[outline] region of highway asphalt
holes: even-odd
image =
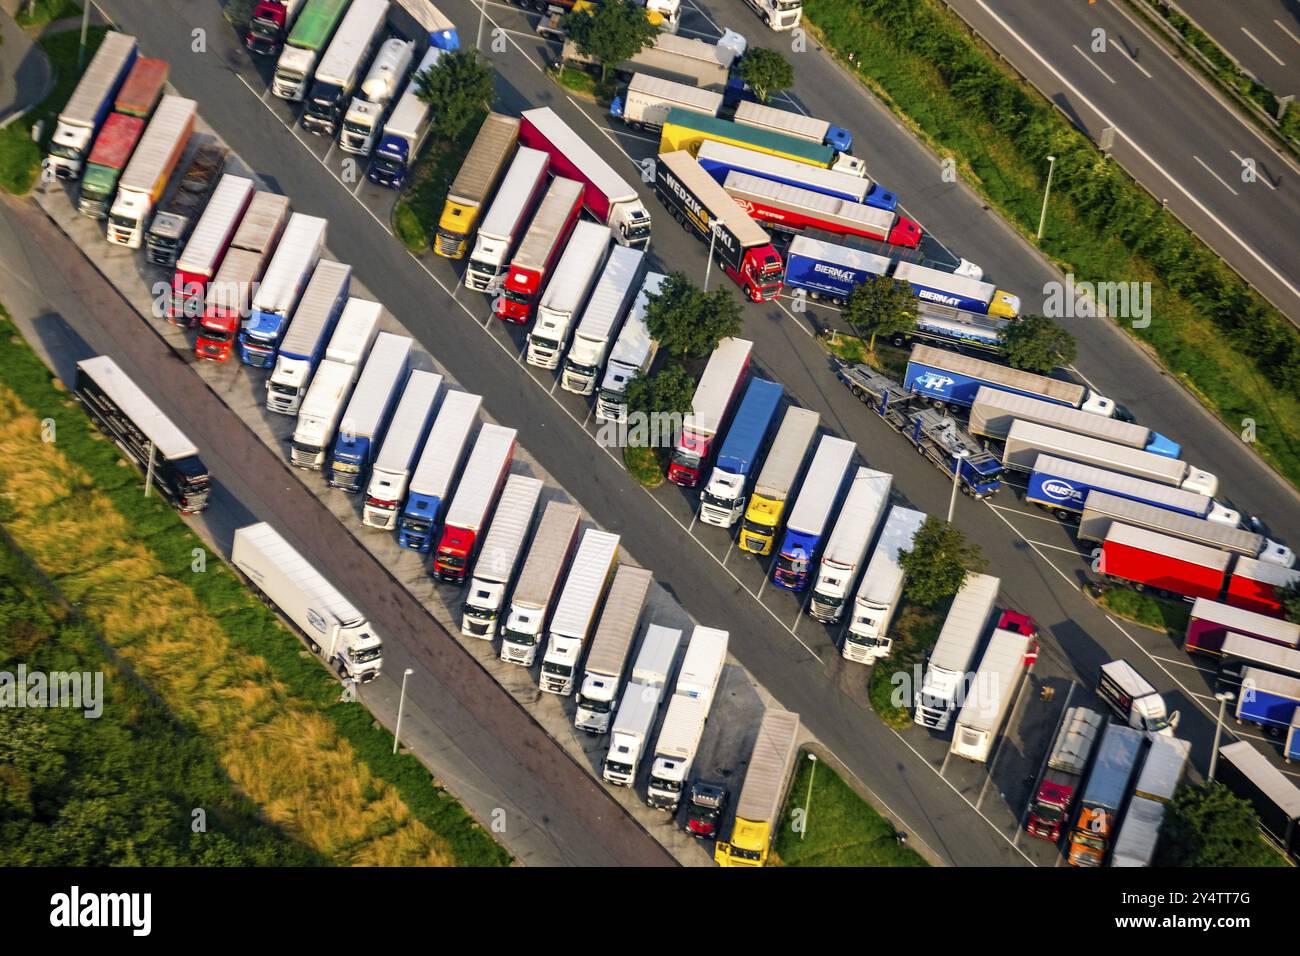
[[[293,113],[264,92],[264,79],[212,10],[172,3],[173,17],[145,17],[131,4],[110,1],[106,8],[149,49],[171,57],[175,85],[198,98],[205,118],[247,161],[294,199],[296,208],[331,218],[331,246],[467,387],[484,393],[490,414],[520,429],[522,441],[603,525],[621,533],[636,561],[654,570],[698,618],[731,620],[736,657],[868,784],[912,831],[954,863],[1023,862],[1004,836],[972,816],[972,805],[940,771],[943,747],[914,731],[894,735],[865,712],[864,670],[840,662],[830,633],[811,624],[787,595],[762,586],[762,568],[732,551],[720,532],[690,527],[691,497],[669,487],[646,498],[610,456],[593,453],[585,405],[516,363],[519,342],[487,318],[486,303],[455,284],[460,268],[429,256],[414,262],[385,229],[392,194],[364,184],[338,182],[339,154],[319,140],[281,125]],[[1039,669],[1093,684],[1098,663],[1116,656],[1130,657],[1187,714],[1184,733],[1195,742],[1198,762],[1206,764],[1212,729],[1203,709],[1204,682],[1165,640],[1133,634],[1098,612],[1078,591],[1085,565],[1064,528],[1018,505],[1010,488],[993,507],[960,501],[957,522],[980,544],[1003,579],[1006,603],[1038,616],[1048,637]],[[961,185],[942,182],[937,159],[917,144],[888,113],[814,49],[795,60],[799,81],[795,98],[813,112],[854,129],[874,175],[903,196],[907,210],[1005,287],[1024,292],[1060,277]],[[1293,494],[1177,386],[1161,376],[1122,332],[1100,321],[1081,338],[1080,369],[1097,388],[1133,408],[1143,421],[1184,441],[1189,459],[1217,471],[1239,504],[1265,513],[1280,531],[1300,529]],[[831,376],[809,319],[782,306],[749,306],[745,333],[755,340],[758,370],[782,382],[798,402],[821,412],[825,426],[856,441],[868,465],[892,472],[900,498],[935,514],[946,510],[949,483],[858,404]],[[609,128],[596,111],[566,98],[537,68],[547,49],[533,40],[528,19],[512,8],[489,3],[487,14],[507,32],[506,52],[494,55],[503,110],[551,104],[617,165],[655,152],[653,140]],[[656,223],[653,257],[673,267],[702,271],[703,251],[649,200]],[[712,18],[769,45],[781,45],[738,2],[712,4]],[[469,42],[477,12],[463,0],[444,4]],[[185,54],[191,26],[208,29],[209,53]],[[704,33],[713,23],[693,9],[686,26]]]
[[[996,49],[1096,142],[1105,127],[1116,128],[1113,157],[1158,197],[1167,200],[1169,209],[1286,315],[1300,324],[1300,239],[1294,224],[1300,221],[1300,191],[1296,187],[1297,169],[1231,104],[1219,96],[1204,79],[1180,61],[1116,0],[1053,4],[1048,17],[1040,0],[946,0]],[[1105,52],[1094,52],[1097,30],[1104,31]],[[1245,181],[1250,162],[1254,171],[1254,181]]]
[[[1175,6],[1207,33],[1245,69],[1277,95],[1300,95],[1300,5],[1294,0],[1176,0]]]

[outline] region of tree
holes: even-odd
[[[1258,816],[1248,802],[1235,796],[1222,784],[1218,782],[1196,787],[1188,786],[1180,790],[1168,806],[1161,827],[1155,864],[1159,866],[1204,867],[1229,867],[1282,865],[1282,861],[1263,841],[1258,832]]]
[[[1077,348],[1074,337],[1047,317],[1040,315],[1028,315],[1013,321],[1000,333],[999,339],[1009,364],[1015,368],[1045,374],[1050,372],[1059,365],[1066,365],[1074,360]]]
[[[242,31],[246,30],[250,24],[253,10],[256,4],[256,0],[227,0],[223,9],[224,18],[236,29]],[[29,7],[29,16],[34,14],[35,0]]]
[[[793,66],[779,52],[764,48],[755,48],[749,50],[740,63],[739,75],[751,89],[760,103],[767,103],[770,97],[793,86],[794,82]]]
[[[913,539],[911,549],[899,551],[899,562],[906,576],[905,594],[909,601],[925,607],[934,607],[959,590],[968,573],[981,573],[988,567],[977,545],[968,544],[963,533],[954,525],[932,515],[927,517]]]
[[[1277,589],[1277,597],[1282,606],[1286,619],[1291,622],[1300,623],[1300,580]]]
[[[872,277],[855,287],[848,297],[842,316],[858,334],[870,336],[870,350],[874,352],[876,336],[880,334],[887,336],[911,330],[915,326],[917,301],[907,282],[882,275]]]
[[[721,339],[738,334],[742,326],[742,314],[739,305],[728,289],[719,286],[707,294],[692,284],[683,272],[673,272],[668,275],[658,291],[648,297],[646,320],[649,333],[668,354],[678,357],[703,357],[711,354]]]
[[[476,49],[444,53],[433,67],[418,75],[417,96],[431,106],[434,117],[432,124],[434,134],[444,140],[455,140],[475,118],[489,109],[495,96],[491,65],[481,58]]]
[[[629,59],[645,47],[653,44],[659,29],[649,21],[645,9],[630,0],[604,0],[596,6],[573,11],[564,17],[564,26],[580,53],[594,59],[601,65],[601,82],[606,82],[609,68]]]

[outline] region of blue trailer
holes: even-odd
[[[1113,401],[1083,386],[928,346],[918,344],[913,349],[906,372],[904,384],[909,392],[931,399],[937,407],[949,406],[972,407],[981,386],[987,386],[1016,394],[1064,405],[1112,418],[1115,408]]]
[[[917,297],[927,303],[998,318],[1013,319],[1019,314],[1020,304],[1019,297],[996,288],[994,284],[956,273],[911,262],[900,261],[892,272],[895,278],[908,282]]]
[[[1275,728],[1282,732],[1290,731],[1300,705],[1300,678],[1293,677],[1249,666],[1243,669],[1241,687],[1238,694],[1235,717],[1238,723],[1249,722],[1264,728]]]
[[[714,467],[700,496],[700,521],[721,527],[730,527],[742,514],[745,506],[747,481],[755,466],[783,395],[781,384],[754,377],[748,386],[721,447]]]
[[[813,299],[828,299],[839,304],[844,303],[855,287],[873,277],[886,274],[892,262],[887,257],[799,234],[793,238],[787,250],[785,282],[788,287],[805,290]]]
[[[1293,716],[1288,729],[1283,751],[1285,759],[1289,763],[1300,758],[1300,708],[1298,708]]]
[[[1083,513],[1088,493],[1094,490],[1194,517],[1236,526],[1241,517],[1208,496],[1040,453],[1035,460],[1026,492],[1026,501],[1040,505],[1064,520],[1074,520]]]
[[[802,591],[807,585],[810,573],[819,553],[825,532],[844,492],[846,476],[857,447],[852,442],[826,435],[821,440],[787,521],[784,538],[772,566],[772,580],[777,586],[794,591]]]

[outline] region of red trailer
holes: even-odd
[[[146,119],[150,116],[160,100],[168,78],[169,64],[162,59],[140,57],[136,61],[116,98],[114,106],[115,112]]]
[[[521,325],[528,321],[535,302],[539,301],[550,271],[558,259],[583,207],[584,186],[577,181],[556,177],[552,182],[527,231],[511,263],[495,306],[496,315],[506,321]]]
[[[727,174],[722,188],[753,218],[772,223],[784,232],[799,232],[808,228],[822,229],[839,235],[854,235],[915,249],[921,241],[922,231],[917,223],[896,213],[736,171]]]
[[[1102,545],[1098,571],[1108,578],[1131,584],[1140,590],[1150,588],[1156,591],[1193,598],[1204,597],[1215,600],[1223,588],[1232,554],[1141,528],[1114,521]]]
[[[1279,618],[1284,617],[1285,613],[1278,596],[1278,590],[1300,582],[1300,570],[1289,568],[1273,563],[1243,556],[1239,558],[1229,580],[1225,600],[1227,604],[1247,610]]]

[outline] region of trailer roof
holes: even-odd
[[[171,461],[198,455],[198,448],[158,407],[136,383],[128,377],[111,357],[103,355],[78,361],[77,367],[96,384],[145,436],[164,459]]]
[[[360,437],[374,438],[380,426],[382,416],[395,390],[400,388],[406,378],[413,341],[410,337],[387,333],[379,333],[361,371],[356,388],[344,413],[342,430]]]
[[[515,473],[508,477],[495,511],[475,567],[476,577],[482,570],[488,570],[504,579],[515,567],[515,559],[522,550],[544,483],[539,479]]]
[[[557,632],[574,636],[581,634],[590,623],[611,569],[616,561],[620,535],[589,527],[583,535],[565,581],[549,627],[551,633]]]
[[[237,543],[241,539],[258,552],[284,577],[289,579],[308,596],[305,603],[309,611],[330,615],[338,623],[348,625],[365,621],[364,615],[276,530],[267,521],[236,529],[235,536]]]
[[[326,357],[334,356],[335,360],[359,366],[365,361],[364,350],[368,342],[373,344],[374,332],[383,315],[383,307],[380,303],[353,296],[346,302],[338,322],[327,346]]]
[[[575,167],[611,202],[632,199],[637,195],[635,189],[604,160],[595,151],[585,139],[577,134],[549,107],[522,111],[521,117],[529,123]]]
[[[729,631],[700,625],[696,625],[693,630],[675,684],[675,693],[682,693],[682,682],[703,682],[709,675],[717,673],[725,660],[729,643]]]
[[[497,479],[503,468],[508,468],[515,446],[517,435],[516,429],[485,422],[480,430],[457,486],[455,495],[447,512],[446,524],[460,526],[486,516],[497,488]]]
[[[1081,776],[1086,768],[1088,759],[1107,724],[1107,718],[1100,713],[1084,707],[1076,706],[1067,711],[1049,754],[1049,767],[1074,773]]]
[[[862,202],[871,191],[872,180],[858,176],[715,140],[708,140],[701,143],[696,155],[701,162],[712,161],[733,168],[741,168],[760,176],[785,179],[807,184],[811,187],[845,194],[853,197],[855,202]]]
[[[746,771],[736,810],[737,816],[749,821],[774,823],[795,756],[799,726],[798,714],[769,708],[764,714]]]
[[[1243,740],[1221,747],[1219,753],[1251,782],[1291,820],[1300,820],[1300,789],[1288,779],[1248,742]]]
[[[260,254],[248,250],[232,248],[227,253],[220,268],[208,287],[206,302],[209,307],[226,309],[237,308],[241,315],[247,315],[251,303],[252,285],[259,276],[263,259]]]
[[[1257,555],[1263,546],[1262,536],[1215,521],[1195,517],[1094,489],[1086,495],[1084,507],[1084,523],[1091,513],[1187,539],[1211,543],[1217,547],[1243,555]],[[1244,562],[1259,563],[1248,557],[1240,557],[1233,574],[1240,574]],[[1267,566],[1283,570],[1277,564]]]
[[[582,184],[576,181],[557,176],[551,182],[510,264],[512,270],[517,267],[537,270],[544,267],[560,239],[560,235],[565,225],[570,219],[575,206],[580,206],[584,190]]]
[[[460,453],[477,418],[482,400],[481,396],[458,391],[449,391],[444,398],[410,483],[410,490],[444,497],[450,486],[460,459]]]
[[[645,257],[645,250],[616,244],[611,251],[580,320],[575,334],[591,340],[605,340],[621,317],[637,280]]]
[[[1129,696],[1138,697],[1155,692],[1154,688],[1136,670],[1129,662],[1122,660],[1115,660],[1102,665],[1100,671],[1112,680]]]
[[[662,726],[654,748],[654,753],[687,754],[692,747],[697,745],[708,716],[709,702],[704,699],[683,694],[674,694],[670,699]]]
[[[744,248],[764,245],[770,242],[768,234],[699,164],[689,153],[683,150],[660,154],[657,161],[665,165],[672,173],[695,197],[709,214],[710,221],[721,220]]]
[[[232,242],[232,247],[264,254],[269,251],[269,246],[276,238],[291,203],[287,196],[259,190],[253,197]]]
[[[280,352],[296,356],[309,355],[318,341],[323,327],[329,319],[337,300],[346,293],[352,272],[351,265],[323,259],[318,262],[280,346]]]
[[[813,238],[805,235],[795,235],[788,246],[788,255],[792,257],[798,255],[832,263],[839,266],[869,272],[875,275],[883,275],[887,273],[892,261],[888,257]]]
[[[821,144],[825,137],[829,125],[826,121],[791,111],[783,110],[751,101],[745,101],[737,105],[734,116],[736,122],[745,125],[755,125],[765,127],[776,126],[779,132],[782,125],[788,128],[788,135],[797,136]]]
[[[850,441],[827,435],[821,439],[787,522],[789,529],[812,534],[821,534],[838,500],[838,493],[844,483],[846,473],[856,452],[856,444]]]
[[[1168,803],[1172,799],[1182,777],[1185,766],[1189,758],[1191,746],[1190,742],[1172,737],[1157,735],[1152,737],[1134,792],[1136,796]]]
[[[153,106],[166,82],[169,70],[167,61],[156,58],[138,57],[118,93],[114,105],[115,111],[136,115],[146,114]]]
[[[1300,624],[1293,624],[1281,619],[1204,598],[1197,598],[1193,604],[1191,614],[1192,620],[1207,620],[1236,632],[1275,640],[1288,646],[1295,647],[1300,641]]]
[[[550,596],[550,589],[563,571],[566,558],[581,518],[580,509],[574,504],[552,500],[545,509],[527,555],[513,594],[514,599],[540,605]]]
[[[674,663],[682,638],[682,630],[652,623],[648,627],[633,665],[632,680],[644,683],[664,681],[671,675]]]
[[[715,435],[720,430],[725,413],[749,362],[752,349],[752,341],[736,338],[725,338],[720,341],[710,357],[704,372],[695,390],[692,402],[692,410],[687,416],[684,424],[687,429],[703,430]]]
[[[627,91],[681,104],[685,108],[697,110],[713,116],[722,108],[724,97],[722,93],[701,89],[697,87],[644,73],[636,73],[629,82]],[[660,37],[671,36],[662,33]]]
[[[848,491],[825,550],[823,559],[847,563],[869,546],[880,523],[880,518],[887,506],[892,482],[892,475],[865,467],[859,467],[850,479]]]
[[[1175,486],[1188,472],[1187,463],[1129,446],[1107,441],[1087,435],[1027,420],[1016,420],[1011,426],[1005,439],[1009,449],[1017,442],[1028,448],[1072,460],[1079,458],[1105,462],[1105,466],[1125,473]]]
[[[299,409],[298,420],[322,416],[333,411],[343,400],[355,379],[356,371],[354,366],[326,359],[320,363],[312,377],[310,385]]]
[[[1098,805],[1117,810],[1125,795],[1146,736],[1135,729],[1115,723],[1107,724],[1095,761],[1084,788],[1083,798],[1086,803]]]
[[[658,709],[660,693],[659,689],[644,686],[636,682],[629,682],[621,698],[611,731],[611,749],[613,734],[624,733],[638,734],[648,738]]]
[[[968,573],[950,608],[930,658],[930,664],[952,672],[965,672],[981,639],[994,610],[1000,586],[1000,579],[990,575]]]
[[[1044,472],[1052,476],[1085,484],[1092,490],[1100,489],[1141,498],[1148,502],[1158,502],[1168,507],[1204,515],[1210,511],[1212,500],[1206,496],[1186,490],[1080,463],[1070,461],[1046,454],[1038,454],[1033,467],[1033,472]]]
[[[807,455],[807,451],[819,427],[820,417],[818,413],[809,409],[791,406],[787,410],[756,482],[755,493],[770,496],[774,494],[789,494]]]
[[[972,378],[998,384],[1021,391],[1044,395],[1077,407],[1083,402],[1087,390],[1083,386],[1016,369],[922,344],[913,346],[910,361],[950,371]]]
[[[410,14],[420,28],[430,35],[439,34],[444,34],[455,29],[454,23],[428,0],[398,0],[399,5]]]
[[[975,677],[957,719],[959,726],[995,733],[1019,685],[1019,677],[1024,668],[1024,657],[1033,638],[1028,635],[1002,629],[995,629],[978,667]]]
[[[1234,555],[1228,552],[1139,527],[1115,521],[1111,525],[1104,540],[1108,543],[1112,542],[1218,571],[1225,572]]]
[[[1247,665],[1242,671],[1242,688],[1250,687],[1300,703],[1300,676],[1291,676]]]
[[[150,120],[120,179],[120,187],[150,192],[162,175],[179,139],[191,126],[197,107],[195,100],[165,94]]]
[[[442,384],[443,376],[429,371],[413,370],[409,375],[381,447],[375,461],[375,470],[397,471],[407,466],[424,436],[424,429]]]
[[[104,100],[108,89],[136,48],[136,37],[114,31],[106,34],[90,63],[63,109],[59,112],[59,118],[85,125],[91,124]]]
[[[582,296],[590,287],[612,239],[611,231],[606,224],[588,221],[578,221],[555,267],[553,275],[543,295],[542,306],[572,313],[582,304]]]
[[[1259,560],[1253,557],[1240,557],[1234,567],[1233,576],[1270,585],[1276,588],[1283,588],[1300,582],[1300,569],[1284,567],[1276,563]],[[1252,535],[1253,538],[1262,538],[1262,536]],[[1259,548],[1264,546],[1262,540]]]
[[[895,505],[890,508],[878,541],[856,595],[857,599],[872,606],[883,607],[893,602],[898,592],[898,587],[904,576],[904,572],[898,562],[898,555],[901,550],[910,548],[913,538],[926,519],[926,515],[922,512]]]
[[[205,272],[211,269],[215,261],[228,247],[227,239],[232,236],[254,190],[254,184],[251,179],[226,173],[219,182],[195,227],[176,265],[177,271]]]
[[[717,457],[717,463],[721,466],[726,458],[748,460],[752,465],[752,458],[758,453],[784,391],[780,383],[770,381],[754,376],[746,387]]]
[[[415,137],[419,132],[419,128],[431,108],[430,104],[425,103],[419,96],[419,76],[433,67],[445,51],[438,48],[430,48],[414,69],[395,106],[383,126],[383,133],[398,133]]]
[[[113,113],[106,120],[95,139],[87,161],[87,165],[98,165],[113,169],[119,169],[127,162],[139,139],[145,126],[145,119],[120,113]]]
[[[351,0],[348,10],[320,60],[315,72],[317,78],[329,81],[346,77],[356,69],[368,49],[370,40],[385,19],[389,5],[388,0]]]
[[[493,112],[488,114],[454,180],[448,193],[449,197],[464,202],[485,203],[505,160],[517,143],[520,125],[520,119]],[[507,185],[511,182],[508,176],[502,187],[502,194],[507,193]],[[532,150],[542,158],[542,163],[546,162],[545,154]],[[519,164],[517,156],[512,168]],[[509,189],[516,190],[512,184]]]
[[[906,261],[900,261],[896,266],[893,274],[895,278],[954,294],[985,301],[991,298],[996,289],[993,284],[972,278]]]
[[[254,300],[254,308],[286,313],[292,307],[300,279],[309,266],[317,260],[327,229],[327,220],[293,212],[286,226]]]
[[[836,154],[832,147],[813,143],[793,136],[729,121],[679,108],[674,108],[668,114],[665,123],[701,134],[706,139],[729,139],[753,148],[793,156],[803,162],[828,168],[834,160]]]
[[[653,579],[653,572],[628,565],[619,565],[601,615],[586,663],[586,668],[604,673],[617,673],[625,661],[638,629],[639,622]]]
[[[1142,426],[1036,398],[982,385],[978,389],[971,413],[973,417],[982,412],[987,415],[1001,413],[1012,418],[1037,422],[1070,431],[1079,432],[1136,448],[1145,448],[1152,434],[1150,430]]]
[[[1300,677],[1300,649],[1288,647],[1253,636],[1230,631],[1225,636],[1221,650],[1221,661],[1230,657],[1259,664],[1264,664],[1279,668],[1293,675]]]
[[[1149,867],[1153,859],[1164,814],[1164,804],[1136,795],[1131,801],[1117,836],[1111,858],[1111,867]]]
[[[739,171],[728,172],[722,187],[744,209],[748,203],[756,202],[776,208],[814,213],[823,219],[854,227],[871,229],[887,234],[894,224],[897,217],[894,212],[873,207],[828,195],[810,189],[789,185]]]
[[[304,0],[306,6],[293,27],[288,38],[288,45],[313,50],[320,50],[330,38],[333,28],[339,21],[351,0]]]

